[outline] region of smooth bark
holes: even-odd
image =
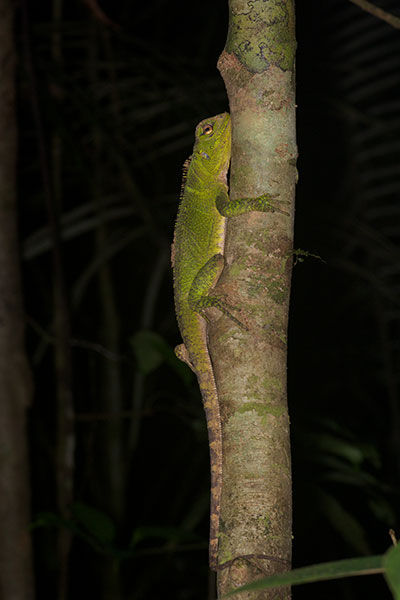
[[[230,188],[231,198],[255,197],[267,192],[276,196],[273,203],[279,211],[266,213],[251,213],[229,219],[226,250],[227,265],[216,292],[226,294],[228,304],[241,308],[240,318],[249,330],[241,332],[224,316],[210,330],[210,344],[216,375],[222,415],[224,453],[219,562],[222,566],[218,576],[219,595],[257,578],[290,569],[291,551],[291,476],[289,422],[286,393],[287,328],[293,244],[294,200],[297,150],[295,136],[294,63],[295,44],[294,31],[294,7],[292,1],[256,0],[250,5],[240,0],[230,0],[230,25],[227,42],[218,64],[227,88],[232,119],[233,139]],[[255,593],[250,598],[289,598],[291,590],[282,589]]]

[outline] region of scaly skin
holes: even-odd
[[[217,307],[240,326],[240,322],[231,314],[221,299],[210,294],[217,281],[224,266],[224,251],[226,218],[254,210],[267,212],[274,211],[285,213],[271,204],[272,196],[267,194],[251,199],[229,200],[227,180],[231,148],[231,127],[229,113],[223,113],[203,121],[196,127],[193,153],[184,178],[181,200],[177,218],[171,256],[174,273],[174,293],[177,319],[183,342],[175,351],[178,357],[189,365],[197,375],[206,416],[210,449],[211,477],[210,533],[209,560],[211,569],[218,570],[218,545],[219,517],[222,488],[222,433],[218,393],[212,364],[207,344],[207,324],[205,310],[209,307]]]

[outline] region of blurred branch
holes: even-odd
[[[0,597],[6,599],[34,600],[34,588],[31,543],[29,531],[30,507],[29,460],[27,438],[27,409],[31,402],[32,390],[31,375],[24,347],[24,326],[18,257],[19,253],[17,234],[17,132],[15,83],[16,79],[15,67],[17,56],[14,37],[14,19],[15,3],[11,0],[0,0],[0,216],[0,417],[0,484],[1,528],[0,551]]]
[[[107,244],[97,252],[93,260],[82,272],[75,282],[72,293],[72,303],[75,308],[80,302],[89,283],[92,278],[102,266],[106,262],[115,256],[119,252],[133,242],[133,240],[143,235],[146,231],[145,227],[129,232],[122,232],[118,231],[116,236],[111,239],[109,239]]]
[[[390,25],[395,28],[400,29],[400,18],[378,7],[374,4],[366,0],[351,0],[349,1],[358,6],[363,9],[363,10],[384,21]]]
[[[113,352],[99,343],[93,342],[86,340],[78,339],[70,337],[70,342],[71,346],[93,351],[106,358],[112,361],[119,362],[131,362],[128,356]],[[54,345],[56,342],[56,338],[48,332],[38,323],[32,317],[27,317],[27,322],[38,334],[46,343]]]
[[[97,214],[90,214],[84,218],[83,206],[62,216],[60,224],[60,233],[62,241],[72,240],[81,235],[92,231],[98,227],[101,222],[117,220],[126,220],[126,218],[134,214],[134,209],[130,206],[117,206],[105,211],[101,215]],[[25,239],[23,246],[23,259],[30,260],[37,257],[48,251],[52,248],[52,243],[51,234],[48,227],[43,227],[36,231]],[[86,210],[87,213],[92,206],[91,203]]]
[[[108,412],[97,412],[95,413],[77,413],[75,416],[76,421],[90,422],[97,421],[108,421],[112,418],[115,418],[116,414],[114,413],[112,414]],[[130,419],[145,416],[154,416],[154,410],[147,409],[139,414],[136,412],[129,410],[123,410],[117,415],[119,419]]]
[[[87,6],[94,16],[96,20],[112,28],[112,29],[119,30],[120,26],[110,19],[106,14],[99,6],[96,0],[82,0]]]
[[[30,25],[27,0],[22,3],[22,32],[25,49],[25,63],[30,91],[35,129],[39,155],[40,168],[52,244],[53,312],[55,339],[54,362],[57,405],[56,409],[57,427],[57,471],[56,475],[57,487],[57,502],[60,512],[64,517],[68,515],[68,508],[72,500],[73,492],[74,452],[75,443],[73,421],[72,364],[70,342],[70,320],[69,305],[64,273],[61,246],[60,219],[62,154],[61,141],[55,133],[52,137],[53,174],[51,173],[49,154],[45,137],[45,128],[39,101],[38,87],[32,52],[32,45],[30,37]],[[67,594],[67,581],[68,559],[71,541],[71,534],[60,531],[58,539],[58,557],[59,565],[58,598],[64,600]],[[58,29],[62,16],[62,0],[58,0],[52,5],[54,30],[51,49],[51,56],[54,63],[60,63],[62,56],[62,42]]]
[[[151,329],[153,324],[156,304],[159,295],[160,289],[166,269],[169,264],[169,255],[162,246],[159,252],[157,259],[144,294],[142,313],[140,321],[140,329]],[[134,376],[132,396],[132,405],[134,413],[141,415],[143,410],[145,377],[143,373],[136,369]],[[140,417],[131,421],[128,444],[128,453],[131,458],[138,444],[141,425]]]

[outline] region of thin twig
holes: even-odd
[[[101,9],[96,0],[83,0],[90,10],[96,19],[100,22],[110,27],[115,30],[119,30],[120,26],[110,19],[106,13]]]
[[[81,339],[71,338],[69,339],[71,347],[76,347],[93,351],[110,360],[116,362],[131,362],[131,359],[126,355],[115,353],[99,343]],[[50,333],[46,330],[36,321],[32,318],[28,316],[26,319],[27,322],[46,343],[53,345],[56,343],[56,336]]]
[[[389,535],[391,539],[393,545],[396,546],[398,542],[397,541],[396,535],[394,530],[393,529],[389,529]]]
[[[366,0],[349,0],[354,4],[355,4],[361,8],[365,11],[380,19],[384,21],[390,25],[395,28],[400,29],[400,18],[378,7],[374,4]]]
[[[120,419],[129,419],[141,417],[147,417],[152,416],[155,414],[153,410],[147,409],[149,410],[143,410],[140,414],[134,411],[130,410],[121,411],[120,413],[101,412],[91,413],[75,413],[75,420],[78,421],[84,422],[103,421],[107,421],[111,419],[115,419],[117,417]]]

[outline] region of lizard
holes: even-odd
[[[209,560],[210,568],[215,571],[219,570],[218,559],[219,516],[222,491],[222,430],[218,392],[208,345],[207,329],[209,325],[207,309],[213,307],[227,315],[240,327],[245,328],[233,315],[223,299],[211,293],[225,265],[224,250],[227,218],[251,211],[274,212],[286,213],[273,205],[272,201],[275,195],[264,194],[256,198],[244,198],[231,200],[228,193],[227,178],[231,154],[231,116],[226,112],[199,122],[195,130],[195,141],[191,157],[184,164],[181,196],[175,228],[171,254],[173,273],[176,316],[183,342],[175,348],[176,355],[192,369],[197,376],[206,417],[210,452],[211,478]]]

